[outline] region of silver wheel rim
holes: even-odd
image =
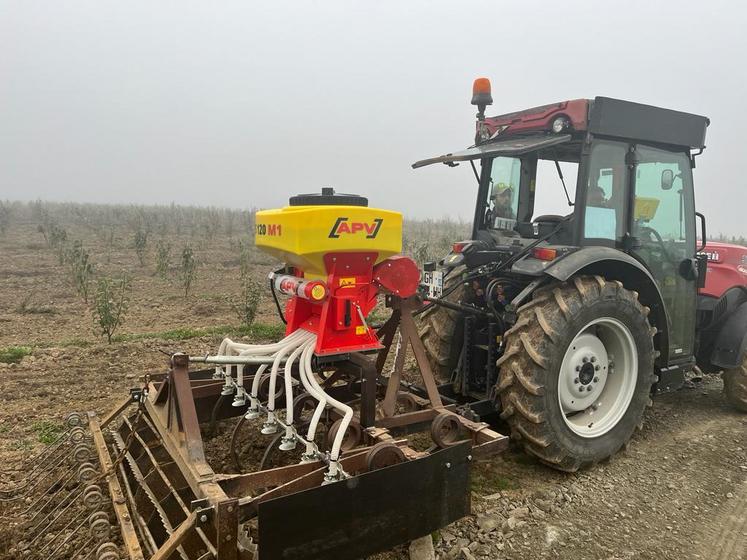
[[[637,348],[629,329],[620,321],[611,317],[603,317],[590,322],[578,332],[566,351],[559,371],[558,388],[558,397],[565,424],[577,435],[587,438],[595,438],[604,435],[616,426],[627,411],[635,391],[638,373]]]

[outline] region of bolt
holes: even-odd
[[[594,377],[593,382],[596,383],[599,381],[599,377]]]
[[[448,462],[446,463],[445,464],[446,468],[449,469],[451,468],[451,464],[452,463]]]
[[[586,389],[585,388],[583,385],[579,388],[580,392],[582,392]]]
[[[467,458],[468,461],[472,461],[472,455],[468,455]]]
[[[200,516],[200,521],[201,523],[205,523],[209,520],[208,519],[207,515],[204,514]]]
[[[230,505],[227,507],[227,511],[230,513],[232,513],[234,511],[234,507],[231,505]]]
[[[614,367],[614,363],[613,361],[609,361],[608,366],[609,368],[613,368]]]
[[[229,534],[227,534],[224,540],[227,542],[231,540],[231,535]]]
[[[592,356],[590,360],[592,363],[596,362],[596,357],[594,356]]]
[[[575,378],[574,380],[574,384],[578,384],[580,382],[579,378]]]
[[[579,372],[581,370],[581,366],[576,366],[575,369],[575,371]]]
[[[591,386],[587,386],[587,391],[590,392],[592,391],[593,387]]]
[[[587,357],[583,357],[582,360],[583,363],[587,363],[589,361]]]
[[[600,366],[598,363],[595,367],[595,371],[599,371],[600,370]]]

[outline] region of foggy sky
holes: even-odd
[[[698,158],[695,172],[697,208],[708,216],[709,232],[745,235],[747,132],[745,7],[737,2],[528,2],[326,1],[322,2],[52,1],[0,1],[0,199],[212,205],[246,208],[283,206],[290,195],[327,186],[368,196],[372,205],[399,210],[409,216],[471,218],[476,187],[468,165],[452,168],[440,165],[412,171],[411,162],[467,147],[474,135],[474,108],[468,104],[474,77],[491,77],[495,102],[487,114],[498,114],[565,99],[606,95],[710,116],[706,151]],[[552,182],[553,203],[565,214],[562,187]]]

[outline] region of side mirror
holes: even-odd
[[[661,178],[661,190],[669,190],[673,187],[674,177],[674,172],[670,169],[666,169],[662,171]]]

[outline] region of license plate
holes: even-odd
[[[435,298],[440,298],[443,292],[443,271],[423,271],[422,273],[421,284],[426,286],[428,289],[428,297]]]

